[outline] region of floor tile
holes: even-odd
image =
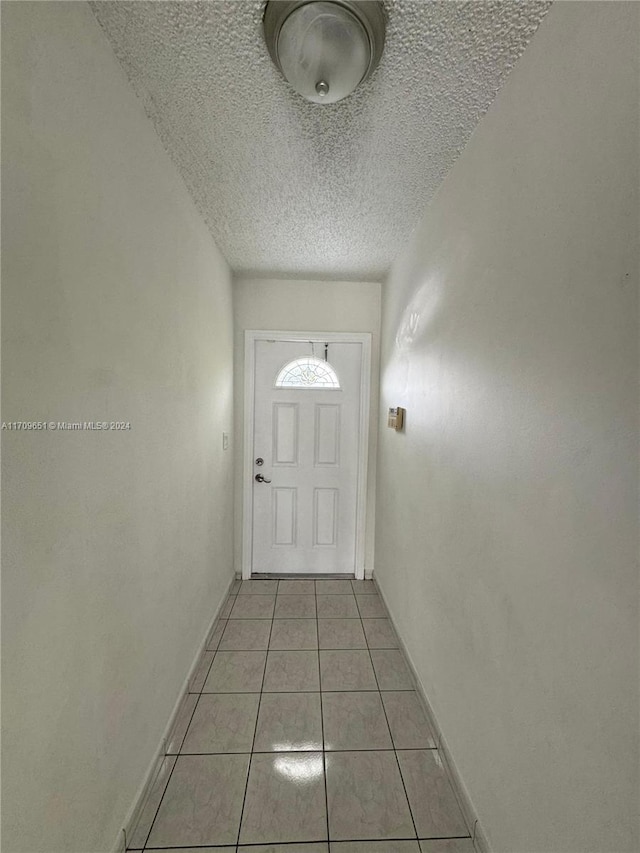
[[[258,595],[248,594],[246,595],[238,595],[231,611],[230,619],[270,619],[273,615],[274,606],[276,595]]]
[[[251,764],[239,841],[243,844],[315,841],[326,839],[327,835],[324,774],[322,753],[273,753],[269,754],[253,754]]]
[[[329,579],[325,580],[315,580],[316,594],[353,594],[353,591],[350,580]]]
[[[263,688],[265,692],[293,692],[297,691],[310,692],[318,692],[320,688],[318,665],[318,655],[316,651],[270,651],[268,654]]]
[[[316,618],[316,601],[315,596],[303,595],[278,595],[274,615],[276,619],[283,618]]]
[[[330,839],[349,840],[415,838],[415,832],[394,752],[338,752],[326,754],[327,789]]]
[[[322,727],[320,693],[263,693],[261,699],[254,748],[255,752],[317,751],[322,749]]]
[[[219,646],[219,651],[240,650],[267,650],[269,643],[269,639],[272,623],[270,619],[253,620],[247,619],[232,619],[227,622],[226,627]]]
[[[473,853],[472,842],[404,657],[373,582],[335,579],[234,582],[221,619],[214,625],[167,742],[167,755],[128,847],[187,853],[211,849],[257,853],[414,853]],[[329,842],[327,838],[327,800],[329,812]]]
[[[419,845],[417,841],[397,841],[373,841],[343,842],[337,843],[332,841],[331,848],[331,853],[420,853]]]
[[[156,778],[153,783],[148,797],[128,844],[131,849],[143,848],[152,826],[159,805],[161,801],[176,761],[176,756],[167,756],[163,760]]]
[[[318,618],[359,618],[355,597],[352,595],[318,595],[316,596],[317,602]]]
[[[395,748],[400,749],[424,749],[435,748],[437,745],[426,716],[418,697],[414,691],[397,691],[395,692],[383,692],[382,697]]]
[[[179,756],[156,818],[149,840],[149,846],[177,846],[219,844],[230,844],[236,841],[249,760],[248,755],[216,755],[194,756]]]
[[[289,594],[304,594],[315,595],[315,580],[280,580],[278,590],[278,595]]]
[[[398,642],[391,624],[390,620],[383,618],[364,618],[362,622],[368,645],[371,648],[388,648],[393,649],[398,648]]]
[[[321,683],[321,690],[326,691],[377,690],[377,686],[368,651],[359,650],[335,651],[320,651]]]
[[[203,694],[200,698],[182,746],[181,754],[225,753],[251,753],[260,696],[256,693],[233,694],[229,693]]]
[[[318,649],[318,636],[315,619],[274,619],[269,648],[277,650],[301,650]]]
[[[387,612],[379,596],[370,594],[367,595],[357,594],[356,598],[359,614],[363,618],[378,618],[387,617]]]
[[[203,654],[194,674],[191,679],[189,686],[189,693],[197,693],[201,692],[209,671],[216,652],[206,651]]]
[[[266,653],[261,651],[218,651],[203,689],[205,693],[225,693],[260,692],[261,688],[266,657]]]
[[[278,588],[278,580],[258,580],[253,579],[249,580],[243,580],[239,592],[240,595],[251,594],[265,594],[276,595]]]
[[[304,844],[266,845],[256,845],[246,846],[242,845],[237,848],[238,853],[277,853],[329,853],[329,848],[327,843],[302,843]]]
[[[400,750],[397,755],[419,838],[453,837],[469,835],[460,809],[437,750]]]
[[[230,594],[236,595],[237,594],[241,587],[242,581],[238,579],[235,579],[232,584],[230,590]]]
[[[220,611],[219,618],[224,619],[228,618],[232,609],[236,599],[236,595],[230,595]]]
[[[322,709],[324,728],[325,750],[377,750],[392,749],[393,746],[379,692],[357,692],[335,693],[323,693],[322,702]]]
[[[371,656],[380,690],[411,690],[414,686],[409,671],[404,661],[404,656],[400,651],[392,650],[371,650]]]
[[[475,853],[475,849],[473,843],[470,838],[463,838],[459,839],[420,840],[420,848],[423,853]]]
[[[354,593],[359,594],[379,594],[375,583],[371,580],[352,580],[351,583]]]
[[[187,693],[182,702],[170,734],[167,740],[166,754],[177,754],[179,752],[198,700],[198,695],[194,693]]]
[[[360,619],[354,619],[344,618],[342,619],[318,619],[319,647],[325,649],[341,649],[366,648],[366,642]]]

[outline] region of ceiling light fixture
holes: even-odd
[[[383,50],[385,34],[385,14],[383,4],[377,0],[269,0],[265,8],[263,22],[265,40],[274,63],[296,91],[310,102],[321,104],[335,103],[346,97],[361,83],[369,77],[378,64]]]

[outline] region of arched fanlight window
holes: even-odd
[[[312,356],[305,356],[294,360],[286,364],[278,373],[275,384],[276,388],[287,388],[340,389],[340,382],[334,369],[328,362]]]

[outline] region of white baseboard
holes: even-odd
[[[175,723],[180,708],[192,677],[195,672],[212,630],[226,601],[232,586],[236,578],[233,574],[229,580],[229,584],[215,613],[209,625],[182,686],[164,731],[159,745],[152,759],[146,774],[136,794],[132,805],[124,821],[124,827],[120,830],[117,840],[111,849],[111,853],[125,853],[127,839],[131,839],[137,823],[148,798],[150,791],[164,759],[167,741]]]
[[[492,853],[485,834],[478,820],[476,811],[466,788],[432,709],[410,653],[401,635],[396,621],[378,581],[374,578],[379,593],[408,663],[417,694],[422,704],[435,737],[441,759],[449,775],[453,788],[475,848],[478,853]]]
[[[483,830],[479,822],[476,821],[474,832],[473,842],[476,850],[479,853],[492,853],[489,843]]]

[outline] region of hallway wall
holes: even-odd
[[[495,853],[618,853],[638,851],[638,233],[638,6],[634,3],[556,3],[442,186],[383,288],[381,407],[406,406],[404,434],[381,429],[379,462],[375,572]]]
[[[232,458],[222,451],[222,431],[232,429],[232,312],[229,270],[152,128],[86,3],[18,3],[2,6],[3,207],[3,421],[129,421],[130,432],[3,432],[3,505],[2,664],[3,685],[2,848],[5,853],[104,853],[111,850],[151,761],[195,655],[232,576]]]
[[[380,343],[380,283],[328,281],[236,278],[234,282],[234,324],[235,414],[236,431],[235,448],[235,565],[237,574],[241,572],[242,563],[244,377],[244,333],[246,329],[261,330],[352,332],[369,332],[372,336],[371,371],[371,411],[370,416],[365,557],[365,572],[372,571],[375,531],[375,501]]]

